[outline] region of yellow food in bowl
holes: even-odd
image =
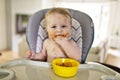
[[[52,62],[53,70],[55,73],[56,74],[62,77],[71,77],[75,75],[76,75],[76,74],[78,70],[78,68],[80,64],[78,61],[72,59],[66,58],[56,58],[58,59],[54,59]]]

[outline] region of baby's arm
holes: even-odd
[[[29,57],[28,58],[32,60],[43,61],[47,60],[46,59],[46,53],[45,46],[43,44],[43,48],[41,52],[39,53],[33,53],[31,50],[29,53]]]
[[[29,59],[39,61],[45,61],[45,55],[44,57],[43,53],[34,53],[30,54],[33,55],[29,57]]]
[[[80,47],[77,47],[76,43],[65,38],[59,39],[60,38],[56,38],[55,40],[57,44],[59,44],[61,47],[65,52],[68,57],[71,58],[78,60],[82,59],[81,58],[81,52],[79,48]]]

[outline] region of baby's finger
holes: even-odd
[[[67,38],[63,38],[63,40],[70,40]]]
[[[33,56],[35,54],[31,51],[28,51],[27,54],[27,58],[29,58]]]

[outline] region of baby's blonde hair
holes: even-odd
[[[71,21],[69,22],[72,23],[72,18],[70,13],[67,9],[63,8],[53,8],[49,10],[45,15],[45,23],[46,25],[46,20],[49,15],[57,13],[64,15],[66,17],[70,17]]]

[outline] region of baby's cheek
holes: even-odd
[[[52,33],[49,33],[49,38],[54,39],[55,37],[54,33],[50,32]]]
[[[69,38],[70,34],[71,33],[65,33],[65,37],[68,38]]]

